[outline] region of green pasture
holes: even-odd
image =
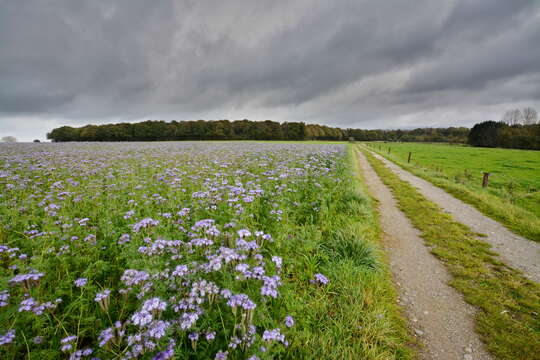
[[[411,152],[411,165],[429,170],[434,176],[446,178],[474,190],[487,192],[531,212],[540,217],[540,152],[531,150],[504,149],[494,148],[480,148],[461,145],[422,143],[370,143],[370,147],[388,156],[388,149],[390,149],[390,156],[406,162]],[[482,184],[483,172],[490,172],[488,189],[482,190]]]

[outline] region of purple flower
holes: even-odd
[[[241,307],[245,310],[251,310],[255,308],[256,304],[252,301],[251,301],[247,295],[243,294],[239,294],[237,295],[232,295],[227,302],[228,305],[233,308],[240,307]]]
[[[251,232],[249,230],[245,229],[240,229],[242,230],[238,230],[238,232],[237,232],[240,238],[243,238],[251,236]]]
[[[228,355],[228,351],[222,352],[223,351],[218,351],[215,356],[215,360],[226,360]]]
[[[170,325],[170,323],[166,321],[163,321],[159,320],[154,322],[153,322],[146,333],[146,336],[152,338],[156,339],[160,339],[165,335],[166,331]]]
[[[273,341],[282,342],[282,344],[285,340],[285,338],[283,334],[281,334],[279,327],[275,329],[269,330],[265,330],[263,333],[262,339],[265,341],[269,342]]]
[[[207,332],[205,335],[205,337],[207,341],[211,341],[215,339],[216,332],[214,331],[210,332]]]
[[[261,279],[264,275],[265,273],[265,269],[261,266],[256,266],[253,268],[253,272],[252,276],[257,279]]]
[[[114,332],[113,328],[108,328],[104,330],[103,330],[98,337],[99,345],[101,347],[105,346],[114,336]]]
[[[167,350],[159,352],[154,356],[153,360],[166,360],[171,359],[174,355],[174,348],[176,344],[175,341],[171,339],[169,344],[167,348]]]
[[[186,330],[192,327],[199,318],[199,314],[193,312],[191,313],[183,313],[180,318],[180,327],[182,330]]]
[[[105,289],[104,291],[97,293],[94,300],[97,302],[101,302],[109,297],[111,291],[109,289]]]
[[[251,277],[252,273],[253,272],[249,271],[249,265],[245,263],[241,263],[237,265],[236,265],[235,269],[236,271],[241,273],[244,277],[249,278]],[[241,278],[237,276],[237,280]]]
[[[61,342],[62,344],[66,344],[74,341],[77,339],[77,336],[73,335],[69,336],[68,336],[62,339]]]
[[[182,209],[178,212],[177,213],[178,216],[183,217],[187,216],[189,214],[190,210],[189,208],[184,208]]]
[[[79,360],[84,357],[90,356],[93,352],[94,351],[90,348],[88,348],[86,349],[78,350],[74,352],[70,355],[69,360]]]
[[[282,258],[278,256],[272,256],[272,261],[276,266],[276,268],[281,269],[282,265]]]
[[[15,329],[9,329],[4,335],[0,335],[0,346],[3,345],[5,345],[11,343],[15,338]]]
[[[189,243],[196,247],[209,246],[213,244],[213,241],[209,239],[205,238],[194,238],[196,239],[192,239]]]
[[[197,221],[191,228],[194,232],[195,231],[199,229],[206,229],[211,227],[216,222],[212,219],[205,219]]]
[[[75,280],[74,283],[76,287],[82,287],[86,285],[88,280],[86,279],[88,278],[79,278]]]
[[[10,296],[9,292],[6,290],[2,290],[4,291],[0,291],[0,307],[4,307],[4,306],[8,305],[8,301]]]
[[[292,316],[286,316],[285,319],[285,325],[289,328],[293,326],[294,326],[294,320]]]
[[[210,236],[215,238],[215,237],[219,236],[221,232],[214,226],[212,226],[206,230],[205,233],[206,234]]]
[[[264,283],[262,287],[261,288],[261,295],[277,298],[279,294],[277,290],[278,287],[281,283],[279,275],[275,275],[271,277],[265,276],[262,277]]]
[[[167,308],[167,303],[159,298],[158,297],[154,297],[145,301],[142,308],[142,311],[151,312],[158,312],[163,311]]]
[[[44,273],[40,273],[35,271],[33,271],[27,274],[19,274],[15,276],[11,279],[8,281],[11,283],[19,283],[32,281],[35,282],[39,281],[40,278],[44,276]]]
[[[93,299],[98,303],[100,307],[104,312],[108,312],[109,302],[109,296],[111,291],[108,289],[106,289],[101,292],[96,294],[95,298]]]
[[[32,311],[38,304],[31,296],[30,298],[23,299],[19,305],[18,313],[19,312],[28,311]]]
[[[256,242],[257,241],[252,241],[248,242],[241,238],[239,239],[237,239],[236,244],[238,248],[238,249],[247,251],[256,250],[260,247],[259,246]]]
[[[238,337],[234,336],[233,336],[228,346],[232,349],[236,349],[242,342]]]
[[[173,276],[178,277],[182,277],[189,273],[189,270],[187,266],[185,265],[178,265],[172,273]]]
[[[206,296],[211,297],[219,293],[219,289],[215,283],[206,280],[202,280],[193,283],[190,293],[190,298],[202,298]]]
[[[138,285],[146,281],[150,278],[149,274],[143,271],[140,271],[132,269],[128,269],[126,270],[125,270],[120,280],[125,284],[125,285],[130,286]]]
[[[136,312],[132,315],[131,319],[133,323],[133,324],[138,326],[143,327],[147,325],[153,321],[153,317],[151,313],[148,312],[143,310],[143,311]]]
[[[319,283],[323,285],[326,285],[329,281],[327,277],[322,274],[318,273],[314,275],[314,279],[310,281],[313,283]]]
[[[222,289],[220,293],[221,295],[224,299],[228,299],[232,296],[232,292],[228,289]]]
[[[89,235],[84,238],[85,243],[86,242],[90,242],[90,243],[95,245],[96,243],[96,235],[92,234]]]
[[[161,223],[157,220],[155,220],[151,218],[146,218],[133,225],[133,231],[138,232],[143,228],[147,228],[159,225]]]
[[[33,338],[32,341],[35,344],[41,344],[43,341],[43,337],[41,336],[37,336]]]
[[[62,345],[61,350],[62,352],[66,352],[72,350],[73,348],[73,341],[74,343],[77,339],[77,336],[72,335],[62,339],[61,342]]]
[[[194,333],[190,333],[188,336],[189,340],[193,341],[197,341],[199,338],[199,333],[195,332]]]
[[[122,234],[119,239],[117,243],[121,245],[130,241],[130,235],[128,234]]]

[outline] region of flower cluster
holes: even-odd
[[[318,273],[314,275],[314,279],[311,280],[312,283],[316,283],[324,285],[327,285],[329,281],[327,277],[325,275]]]

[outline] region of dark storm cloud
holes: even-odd
[[[432,1],[292,1],[167,1],[123,0],[119,1],[21,0],[0,0],[0,134],[14,134],[22,138],[42,137],[47,130],[60,124],[82,124],[90,122],[130,121],[143,119],[238,118],[297,120],[343,126],[376,127],[467,125],[497,116],[508,107],[526,105],[540,107],[540,7],[537,1],[504,0]]]

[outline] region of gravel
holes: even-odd
[[[420,355],[422,359],[438,359],[442,360],[469,359],[469,356],[480,360],[491,359],[474,328],[474,316],[476,309],[465,302],[460,294],[447,283],[452,279],[442,264],[429,252],[418,230],[414,228],[406,216],[399,210],[390,190],[382,182],[367,161],[362,153],[358,153],[359,162],[369,191],[379,202],[380,223],[384,233],[383,240],[393,278],[402,300],[400,304],[404,309],[411,327],[411,331],[422,345]]]
[[[484,215],[475,208],[454,197],[443,190],[403,169],[394,163],[377,154],[371,153],[378,159],[384,162],[385,165],[403,180],[408,182],[416,188],[424,196],[431,201],[435,203],[444,211],[452,215],[456,221],[466,225],[477,233],[486,234],[481,240],[488,243],[492,246],[492,250],[500,255],[500,260],[509,266],[521,271],[525,277],[540,284],[540,244],[527,239],[515,234],[496,221]]]

